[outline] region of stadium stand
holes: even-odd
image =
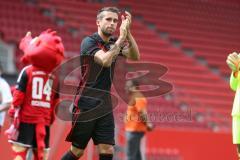
[[[226,1],[207,0],[209,1],[199,0],[195,1],[191,0],[173,1],[175,0],[162,1],[150,0],[146,4],[144,0],[133,0],[129,1],[125,0],[103,3],[87,1],[69,0],[49,0],[39,1],[10,0],[6,1],[0,1],[0,30],[4,35],[4,42],[17,44],[22,36],[30,29],[34,33],[38,33],[47,28],[52,28],[57,30],[63,38],[67,53],[68,58],[78,55],[81,38],[97,30],[95,22],[96,10],[107,5],[116,5],[120,7],[129,9],[134,16],[132,32],[138,42],[142,56],[142,61],[154,62],[167,66],[169,71],[161,78],[171,83],[174,87],[170,93],[149,101],[149,114],[157,113],[190,114],[190,119],[182,122],[171,120],[154,121],[155,125],[160,128],[173,128],[177,130],[185,130],[223,132],[229,133],[231,128],[231,110],[233,95],[226,80],[230,73],[225,62],[226,56],[231,52],[239,48],[239,32],[240,22],[237,18],[240,12],[240,3],[236,0],[232,0],[230,4]],[[115,114],[124,113],[126,105],[122,104],[115,110]],[[17,56],[16,66],[19,65],[20,52]],[[148,152],[149,158],[156,154]],[[121,131],[122,124],[120,120],[118,124]],[[156,72],[158,67],[151,70]],[[161,152],[165,157],[165,151]],[[174,155],[177,155],[174,150]]]

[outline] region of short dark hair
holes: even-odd
[[[138,87],[139,85],[139,81],[135,79],[136,80],[128,80],[126,81],[131,83],[131,87]]]
[[[138,85],[140,85],[138,80],[132,80],[132,82],[133,86],[138,87],[140,86]]]
[[[97,15],[97,19],[102,19],[103,17],[101,13],[105,11],[112,12],[118,14],[119,14],[120,10],[116,7],[103,7],[105,8],[101,8],[98,12]]]

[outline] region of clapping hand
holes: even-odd
[[[236,53],[238,52],[234,52],[230,54],[229,54],[226,61],[227,64],[232,71],[235,72],[239,70],[239,66],[240,58],[238,54]]]

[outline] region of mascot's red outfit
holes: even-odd
[[[57,89],[58,83],[58,79],[56,75],[52,75],[51,73],[56,66],[60,65],[64,58],[64,49],[61,38],[57,36],[56,32],[49,29],[41,33],[38,37],[32,38],[30,32],[21,40],[19,48],[25,53],[22,59],[22,63],[28,63],[29,65],[24,68],[19,75],[16,87],[14,91],[13,98],[13,107],[9,111],[10,116],[15,117],[12,125],[6,132],[11,142],[17,142],[18,134],[17,129],[20,123],[35,124],[35,128],[37,147],[37,154],[35,155],[35,159],[39,160],[43,159],[45,145],[44,140],[46,135],[45,130],[45,126],[49,126],[53,123],[54,119],[54,111],[55,107],[59,100],[59,95]],[[21,157],[25,159],[25,155]]]

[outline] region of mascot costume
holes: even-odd
[[[64,47],[61,39],[55,31],[48,29],[33,39],[29,31],[21,41],[19,47],[24,53],[24,55],[21,60],[24,63],[29,65],[23,68],[19,75],[16,87],[13,94],[13,103],[8,112],[11,117],[13,117],[13,122],[9,129],[4,132],[8,135],[10,144],[11,142],[14,155],[14,159],[20,159],[25,160],[29,148],[33,148],[34,160],[40,160],[47,159],[44,151],[48,148],[49,142],[49,126],[54,122],[54,110],[59,100],[59,95],[57,91],[53,91],[53,86],[58,86],[58,79],[56,75],[52,75],[51,73],[57,66],[61,64],[64,59]]]

